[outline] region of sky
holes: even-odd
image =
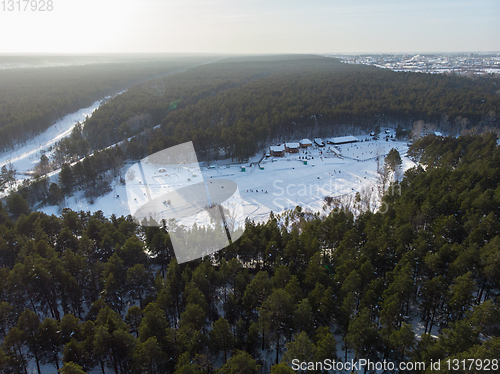
[[[5,0],[5,4],[0,3],[0,53],[48,53],[68,54],[123,53],[362,53],[447,52],[500,52],[500,0],[477,0],[473,1],[453,0],[372,0],[191,0],[52,0],[52,11],[46,10],[47,0]],[[45,11],[31,10],[32,4],[45,7]]]

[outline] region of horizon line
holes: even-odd
[[[0,56],[109,56],[132,55],[219,55],[234,56],[243,55],[247,56],[268,55],[372,55],[370,54],[385,55],[424,54],[499,54],[500,50],[496,51],[474,51],[456,51],[452,52],[434,51],[411,51],[389,52],[371,51],[361,52],[157,52],[84,52],[80,53],[70,52],[67,53],[63,52],[0,52]]]

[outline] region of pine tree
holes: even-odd
[[[210,333],[210,338],[212,349],[217,353],[222,351],[224,355],[224,364],[228,363],[227,362],[227,353],[231,350],[234,344],[235,339],[232,333],[231,334],[230,326],[227,320],[222,317],[220,317],[217,321],[213,323],[211,332]]]
[[[63,345],[62,338],[59,329],[59,324],[55,320],[50,318],[46,318],[39,326],[39,337],[41,353],[40,356],[41,356],[40,361],[43,363],[50,363],[56,366],[57,371],[59,371],[59,354]]]
[[[40,363],[41,355],[40,344],[40,333],[39,329],[40,323],[39,317],[32,311],[29,309],[25,309],[21,314],[18,321],[18,327],[22,334],[22,340],[30,352],[33,356],[37,367],[38,374],[41,374]]]
[[[220,368],[220,373],[227,374],[257,374],[260,369],[260,365],[257,365],[256,361],[246,352],[236,351],[234,355],[229,359],[227,363]]]
[[[68,163],[64,163],[63,165],[62,163],[61,169],[59,175],[59,182],[61,189],[64,194],[69,194],[71,191],[73,187],[75,181],[74,181],[72,169]]]
[[[24,198],[20,195],[16,193],[13,193],[8,196],[7,201],[7,206],[11,217],[15,219],[19,218],[22,214],[26,215],[30,213],[30,209],[28,204]]]
[[[60,373],[63,374],[86,374],[86,373],[81,366],[70,361],[70,362],[65,363],[65,364],[62,369],[61,367]]]
[[[311,341],[306,333],[303,331],[295,335],[294,340],[286,344],[285,347],[286,351],[283,357],[283,361],[290,365],[293,360],[297,359],[301,362],[309,362],[313,361],[316,354],[316,347]]]
[[[270,339],[274,339],[276,346],[276,358],[275,362],[278,363],[281,349],[280,344],[282,338],[285,334],[288,336],[293,327],[292,323],[293,319],[294,305],[291,297],[285,290],[275,289],[271,295],[266,299],[260,308],[258,308],[259,314],[259,322],[262,333],[266,333]]]

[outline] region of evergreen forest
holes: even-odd
[[[450,135],[498,132],[498,110],[500,103],[498,79],[491,77],[470,77],[395,72],[374,67],[341,63],[337,59],[303,55],[228,57],[136,85],[102,105],[84,122],[73,128],[71,135],[58,142],[48,156],[43,154],[33,173],[34,178],[18,186],[18,192],[33,208],[43,204],[57,205],[77,190],[84,190],[89,201],[110,191],[110,182],[119,175],[123,164],[187,141],[193,141],[199,160],[209,162],[224,158],[242,162],[274,143],[299,139],[372,132],[385,125],[397,128],[397,138],[404,139],[413,130],[424,134],[424,127],[437,128]],[[202,63],[202,56],[175,60],[163,67],[173,69],[175,64]],[[9,169],[4,169],[0,179],[0,190],[6,189],[10,184]],[[44,175],[61,168],[58,180],[47,181]],[[106,79],[98,84],[97,74],[85,84],[102,88]],[[67,78],[63,86],[69,89],[73,81]],[[155,68],[165,62],[159,59],[153,60]],[[22,125],[11,126],[25,135]],[[89,74],[101,65],[89,65]],[[85,78],[79,69],[75,79]],[[58,98],[72,98],[59,92]],[[130,63],[122,65],[124,70],[131,68]],[[114,74],[120,75],[123,71],[116,68]],[[10,135],[3,138],[9,143]]]
[[[272,142],[288,141],[293,138],[350,135],[354,132],[369,132],[381,126],[411,128],[415,121],[433,123],[448,134],[479,133],[498,130],[498,119],[500,103],[498,79],[491,77],[470,78],[453,75],[438,75],[398,72],[368,66],[341,63],[337,59],[304,55],[228,58],[161,79],[137,85],[100,108],[84,123],[82,136],[89,144],[89,150],[99,150],[126,139],[131,140],[130,157],[140,157],[186,141],[192,141],[200,159],[210,161],[219,158],[221,154],[238,160],[245,160]],[[66,144],[67,154],[76,151],[77,145]]]
[[[0,56],[0,62],[12,68],[0,69],[0,141],[0,151],[9,150],[41,133],[58,120],[69,114],[74,112],[108,96],[116,94],[142,82],[183,70],[189,67],[204,63],[219,58],[212,56],[153,55],[149,56],[117,55],[119,56],[89,56],[76,59],[48,56],[15,58],[17,56]],[[40,66],[43,62],[52,64],[45,67]]]
[[[407,171],[402,180],[389,188],[383,200],[389,205],[386,214],[366,212],[355,217],[349,210],[337,208],[323,215],[304,212],[300,207],[281,215],[271,215],[266,223],[247,222],[245,234],[235,243],[210,257],[179,265],[173,254],[168,232],[162,227],[140,227],[129,217],[104,217],[102,213],[74,212],[66,208],[59,217],[31,211],[19,194],[12,194],[0,209],[0,372],[5,373],[26,373],[28,361],[38,369],[47,364],[63,373],[205,373],[292,373],[291,360],[310,361],[360,359],[397,362],[425,362],[427,367],[414,373],[431,373],[430,361],[479,359],[490,360],[490,368],[449,370],[442,364],[440,373],[494,372],[491,360],[500,358],[500,342],[498,297],[500,290],[500,150],[495,133],[444,138],[424,137],[413,144],[408,154],[420,165]],[[208,108],[200,105],[170,112],[173,117]],[[385,75],[410,82],[409,76],[382,72],[380,78]],[[479,104],[470,103],[469,111],[481,117]],[[360,80],[363,75],[353,67],[352,76]],[[441,77],[443,84],[451,84],[455,78]],[[270,93],[278,102],[287,97]],[[207,92],[207,102],[218,97]],[[288,80],[281,80],[281,85],[294,84]]]

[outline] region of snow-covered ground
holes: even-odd
[[[89,107],[83,108],[76,112],[67,115],[55,123],[42,133],[26,141],[25,143],[16,145],[14,149],[0,154],[0,167],[11,164],[17,171],[16,180],[23,180],[30,177],[26,174],[29,170],[33,170],[35,166],[40,160],[41,155],[49,152],[50,148],[62,139],[70,135],[72,130],[78,122],[82,122],[96,110],[103,102],[112,96],[108,96],[103,100],[96,101]],[[117,94],[123,93],[124,91]]]
[[[406,142],[396,141],[387,141],[383,140],[372,140],[336,146],[328,145],[324,148],[310,147],[295,154],[287,154],[283,158],[272,157],[264,158],[261,163],[257,164],[263,155],[257,155],[246,164],[245,172],[241,168],[241,163],[229,163],[228,160],[201,167],[201,174],[204,180],[217,179],[231,180],[237,183],[245,214],[251,219],[262,222],[268,218],[271,211],[280,213],[299,205],[314,212],[322,212],[325,196],[339,197],[365,191],[373,191],[373,199],[377,194],[378,177],[375,156],[379,155],[382,163],[385,155],[394,147],[399,151],[403,160],[402,171],[414,166],[413,162],[404,156],[408,148]],[[114,214],[118,216],[131,214],[136,196],[127,197],[127,187],[114,180],[112,192],[95,200],[94,204],[90,204],[83,198],[81,192],[67,199],[63,206],[77,211],[81,210],[94,212],[100,210],[107,216]],[[50,206],[40,209],[49,214],[58,214],[59,207]],[[199,175],[190,170],[184,169],[194,180],[201,179]],[[165,183],[165,177],[158,173],[157,177]],[[364,141],[367,137],[362,136],[358,138]],[[129,165],[124,168],[124,174]],[[178,178],[174,174],[172,178]],[[167,187],[165,191],[170,191]]]

